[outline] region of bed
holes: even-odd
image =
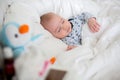
[[[0,29],[3,29],[2,25],[12,21],[22,24],[24,23],[29,25],[30,27],[30,36],[33,36],[38,34],[42,34],[42,37],[41,37],[34,41],[29,43],[26,47],[25,51],[18,57],[15,61],[16,76],[17,80],[45,80],[46,77],[50,70],[53,69],[62,70],[67,72],[63,78],[63,80],[119,80],[120,78],[120,54],[119,56],[120,50],[120,0],[73,0],[22,0],[2,0],[0,4],[0,10],[1,8],[0,17]],[[49,32],[44,29],[40,23],[40,16],[45,13],[48,12],[53,12],[58,14],[67,19],[71,16],[73,16],[80,13],[85,11],[90,12],[94,14],[96,17],[98,22],[100,23],[101,27],[100,31],[97,33],[92,33],[87,26],[88,25],[84,25],[82,35],[83,38],[82,45],[72,50],[68,51],[66,51],[66,47],[68,46],[58,39],[54,38]],[[51,59],[53,57],[57,58],[54,64],[48,64],[46,70],[45,69],[43,75],[40,75],[41,70],[42,71],[46,61]]]

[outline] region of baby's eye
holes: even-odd
[[[64,24],[65,20],[64,21],[63,19],[62,24]]]

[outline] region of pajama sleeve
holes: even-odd
[[[77,16],[77,17],[81,22],[82,20],[83,25],[84,24],[89,21],[88,20],[88,19],[94,17],[95,18],[93,15],[87,12],[84,12]]]

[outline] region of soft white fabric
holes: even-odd
[[[16,60],[15,65],[16,70],[18,79],[21,80],[44,80],[46,74],[50,68],[63,69],[61,70],[66,70],[68,71],[65,77],[64,76],[64,80],[118,80],[120,79],[119,74],[120,76],[120,62],[119,64],[120,57],[119,52],[120,54],[120,27],[119,29],[120,23],[120,1],[118,0],[83,0],[32,0],[24,0],[18,1],[20,0],[14,0],[14,2],[10,10],[14,12],[15,13],[7,14],[5,23],[13,20],[19,23],[25,23],[30,24],[33,35],[35,35],[40,32],[43,32],[44,36],[44,40],[39,42],[35,42],[39,44],[32,44],[32,45],[28,47],[28,52],[22,55]],[[70,51],[69,51],[64,52],[67,46],[59,40],[53,37],[50,33],[43,29],[39,22],[40,21],[39,17],[43,14],[50,11],[54,12],[62,16],[62,17],[69,18],[69,17],[80,13],[84,11],[87,11],[93,13],[96,17],[101,26],[101,30],[97,33],[91,33],[87,25],[84,26],[83,33],[83,45],[76,48]],[[45,60],[49,60],[52,56],[55,56],[57,60],[56,60],[55,64],[51,65],[48,66],[49,69],[46,71],[44,76],[40,76],[39,73],[43,66]]]

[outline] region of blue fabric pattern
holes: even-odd
[[[81,45],[82,44],[81,39],[82,41],[82,26],[87,22],[89,18],[93,17],[93,15],[87,12],[83,13],[81,13],[81,14],[76,16],[69,19],[68,22],[69,20],[72,25],[72,30],[70,34],[64,38],[61,39],[62,41],[68,45]]]

